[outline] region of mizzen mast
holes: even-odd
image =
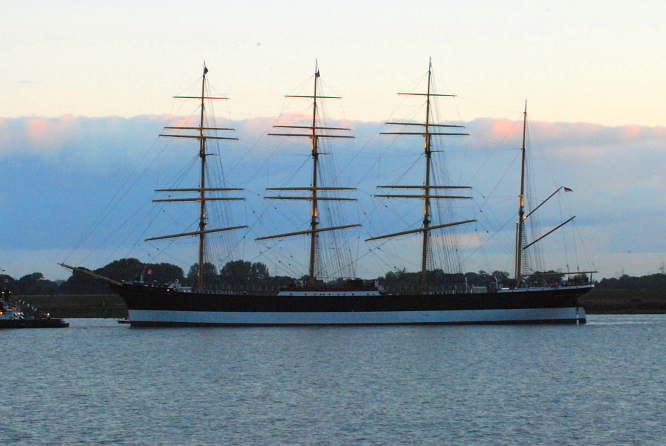
[[[523,262],[527,260],[523,255],[524,246],[526,242],[525,237],[525,209],[525,187],[526,153],[526,132],[527,110],[527,101],[526,101],[523,116],[523,129],[521,153],[521,179],[520,184],[519,207],[516,237],[515,273],[515,281],[517,287],[521,285],[523,273]]]
[[[441,97],[456,97],[453,95],[432,93],[432,65],[430,61],[428,73],[426,93],[398,93],[399,95],[422,96],[426,98],[426,112],[425,121],[421,123],[401,122],[387,122],[386,125],[394,125],[422,127],[422,131],[381,132],[385,135],[397,135],[420,136],[424,137],[424,154],[426,161],[423,185],[408,185],[376,186],[380,188],[401,189],[413,189],[422,190],[424,194],[379,194],[374,197],[395,198],[415,198],[424,200],[422,228],[384,235],[367,239],[368,241],[415,233],[422,233],[421,274],[421,285],[425,286],[427,278],[427,270],[430,248],[430,230],[470,223],[477,220],[470,220],[436,225],[432,225],[431,212],[431,200],[440,199],[471,199],[471,197],[454,195],[443,195],[435,191],[450,189],[472,189],[468,186],[453,186],[435,185],[431,184],[432,174],[432,154],[439,151],[432,149],[432,136],[468,136],[468,133],[448,132],[441,130],[448,128],[464,128],[464,126],[458,125],[436,124],[432,122],[431,103],[434,98]]]
[[[244,200],[244,198],[222,197],[210,196],[206,193],[225,191],[239,191],[244,190],[239,188],[211,188],[207,187],[206,167],[207,157],[211,155],[207,150],[207,140],[238,140],[238,138],[212,135],[207,132],[222,131],[233,131],[233,128],[210,127],[206,126],[205,100],[227,100],[227,97],[218,97],[206,96],[206,75],[208,71],[204,63],[202,79],[201,96],[173,96],[177,99],[192,99],[200,101],[200,118],[198,126],[190,127],[183,126],[177,127],[166,127],[164,129],[194,131],[195,134],[161,134],[161,137],[198,139],[199,143],[200,173],[200,187],[194,188],[168,189],[157,189],[156,192],[195,192],[199,196],[192,198],[180,198],[156,199],[152,202],[199,202],[199,227],[197,231],[149,238],[146,241],[189,236],[198,236],[198,274],[197,285],[200,290],[204,288],[204,269],[206,253],[205,239],[207,234],[243,228],[248,226],[238,226],[222,228],[207,229],[207,202],[214,201]]]
[[[330,132],[349,131],[349,128],[318,126],[318,100],[327,99],[341,99],[341,97],[320,95],[319,91],[320,73],[316,63],[314,79],[314,90],[313,95],[287,95],[286,98],[300,98],[313,100],[311,125],[302,126],[294,125],[277,125],[273,128],[283,128],[294,129],[302,133],[269,133],[268,136],[301,137],[311,138],[312,176],[310,187],[299,187],[267,188],[267,190],[278,191],[303,191],[311,193],[305,196],[268,196],[264,199],[302,200],[310,201],[310,226],[308,230],[268,236],[254,239],[263,240],[301,235],[310,235],[310,247],[308,281],[311,285],[315,283],[317,275],[318,243],[319,232],[330,231],[360,226],[359,224],[355,224],[323,228],[319,227],[319,213],[318,206],[320,201],[357,201],[352,198],[343,198],[326,196],[319,193],[327,191],[356,190],[355,188],[343,187],[328,187],[319,185],[319,156],[325,154],[319,151],[319,138],[355,138],[352,136],[339,134]]]

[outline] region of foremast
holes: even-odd
[[[171,130],[183,130],[192,132],[196,134],[160,134],[161,137],[198,139],[199,143],[200,173],[200,186],[196,188],[172,189],[157,189],[156,192],[193,192],[199,195],[193,198],[178,198],[156,199],[152,202],[199,202],[199,222],[197,231],[149,238],[144,241],[190,236],[198,236],[198,257],[197,288],[201,291],[205,286],[206,234],[244,228],[248,226],[238,226],[222,228],[207,229],[207,202],[214,201],[244,200],[244,198],[228,197],[215,197],[207,194],[224,191],[241,191],[241,188],[213,188],[207,187],[206,167],[207,157],[211,155],[207,150],[207,140],[237,140],[239,138],[211,135],[206,132],[225,131],[233,131],[233,128],[210,127],[206,126],[206,113],[205,100],[229,100],[225,97],[214,97],[206,95],[206,77],[208,70],[204,64],[200,96],[174,96],[175,99],[192,99],[200,102],[200,114],[199,125],[195,127],[177,126],[164,128]]]
[[[277,125],[273,128],[282,128],[295,129],[304,133],[269,133],[268,136],[299,137],[311,138],[312,176],[310,187],[297,187],[267,188],[267,190],[278,191],[302,191],[309,192],[309,196],[266,196],[265,199],[302,200],[310,201],[310,222],[308,230],[268,236],[258,238],[254,240],[263,240],[301,235],[309,235],[310,239],[309,256],[308,281],[310,285],[314,285],[317,277],[318,241],[318,234],[325,231],[331,231],[360,226],[359,224],[355,224],[323,228],[319,227],[319,213],[318,206],[320,201],[356,201],[352,198],[345,198],[325,196],[319,192],[331,191],[354,190],[356,188],[342,187],[332,187],[320,186],[319,171],[319,158],[323,153],[319,151],[319,138],[355,138],[351,136],[324,132],[332,132],[349,131],[349,128],[317,126],[319,117],[318,110],[318,100],[327,99],[341,99],[341,97],[320,95],[320,71],[316,62],[314,80],[314,90],[312,95],[288,95],[284,97],[290,98],[313,99],[311,125],[306,126],[290,125]]]
[[[423,195],[407,194],[378,194],[374,197],[395,198],[414,198],[424,200],[422,228],[384,235],[365,239],[369,241],[409,234],[422,233],[421,271],[421,287],[425,288],[427,281],[427,272],[430,254],[430,231],[437,229],[469,223],[477,220],[471,220],[433,225],[431,215],[431,201],[438,199],[472,199],[468,196],[442,195],[436,190],[459,189],[472,189],[468,186],[433,185],[431,181],[432,155],[437,151],[432,149],[432,136],[468,136],[468,133],[450,132],[443,132],[438,129],[451,128],[464,128],[464,126],[433,123],[431,110],[432,100],[439,97],[455,97],[455,95],[433,93],[432,64],[430,60],[427,76],[427,93],[398,93],[399,95],[418,96],[426,97],[426,112],[425,121],[421,123],[401,122],[387,122],[386,125],[394,125],[422,127],[423,131],[382,132],[381,135],[397,135],[420,136],[424,137],[424,146],[425,168],[423,185],[400,185],[378,186],[378,188],[401,189],[418,189],[423,190]]]

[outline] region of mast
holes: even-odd
[[[200,173],[200,181],[201,189],[199,197],[200,197],[199,237],[198,250],[198,289],[204,289],[204,267],[205,245],[205,238],[206,218],[206,203],[205,196],[206,178],[205,174],[206,168],[206,141],[203,129],[204,123],[205,101],[204,103],[205,91],[205,87],[207,70],[204,66],[204,71],[202,77],[202,83],[200,109],[199,141]]]
[[[319,160],[318,141],[315,130],[317,113],[317,81],[320,76],[317,61],[316,63],[313,99],[313,110],[311,130],[311,150],[313,162],[312,179],[312,195],[311,206],[310,241],[309,276],[309,281],[312,285],[315,279],[315,268],[317,245],[318,235],[315,231],[319,223],[318,212],[317,187],[318,185],[318,164]]]
[[[524,198],[525,178],[526,156],[526,131],[527,109],[527,101],[525,101],[525,110],[523,114],[524,121],[523,129],[521,155],[521,178],[520,185],[519,206],[516,239],[515,272],[515,280],[516,286],[520,286],[522,279],[522,271],[523,253],[525,241],[524,242],[525,235],[524,231],[525,225],[525,207]]]
[[[430,60],[429,64],[426,99],[426,111],[424,143],[424,152],[426,160],[425,185],[424,196],[424,211],[423,226],[422,255],[421,284],[425,286],[427,275],[427,266],[429,242],[430,212],[430,175],[432,159],[431,142],[431,136],[429,131],[430,123],[430,110],[431,80],[432,64]]]
[[[527,277],[531,274],[525,274],[526,267],[529,267],[529,261],[527,249],[569,223],[576,218],[573,216],[529,243],[528,244],[525,232],[525,223],[526,219],[536,212],[542,206],[563,189],[570,191],[570,189],[561,186],[528,213],[525,215],[525,192],[526,168],[526,134],[527,112],[527,101],[525,101],[525,107],[523,115],[523,129],[521,153],[521,176],[519,202],[518,221],[516,226],[515,265],[515,284],[518,288],[522,282],[522,277]],[[566,275],[595,273],[598,271],[578,271],[574,272],[556,273]],[[550,273],[537,273],[541,275],[547,275]]]
[[[165,129],[182,130],[195,130],[197,135],[177,134],[163,134],[159,136],[178,138],[194,138],[199,140],[200,176],[200,186],[196,188],[174,189],[159,189],[155,192],[198,192],[198,198],[157,199],[152,202],[190,201],[199,203],[199,218],[198,231],[148,238],[146,241],[188,236],[198,236],[198,260],[197,287],[200,290],[205,288],[204,268],[206,255],[206,235],[211,233],[243,228],[248,226],[241,226],[213,229],[207,229],[207,201],[234,200],[244,200],[244,198],[212,197],[207,195],[207,192],[232,191],[239,191],[244,189],[236,188],[207,188],[206,162],[209,155],[206,144],[208,139],[225,140],[238,140],[238,138],[207,135],[206,131],[234,131],[230,128],[206,127],[205,100],[225,100],[229,98],[206,96],[206,76],[208,70],[204,63],[200,96],[173,96],[178,99],[194,99],[200,101],[200,114],[199,125],[195,127],[165,127]]]
[[[272,136],[307,137],[311,139],[312,174],[311,187],[305,187],[267,188],[267,190],[273,190],[306,191],[310,192],[310,196],[276,196],[264,197],[269,199],[307,200],[311,202],[310,207],[310,219],[309,230],[269,236],[258,238],[254,240],[263,240],[308,234],[310,238],[308,281],[311,286],[315,283],[317,274],[318,246],[319,232],[329,231],[361,226],[356,224],[325,228],[320,228],[318,204],[321,200],[354,201],[356,199],[321,196],[318,191],[355,190],[355,188],[339,187],[320,187],[318,175],[319,167],[319,143],[319,138],[353,138],[353,136],[325,133],[321,131],[347,131],[351,129],[335,127],[325,127],[317,125],[318,115],[318,99],[342,99],[335,96],[321,96],[318,91],[320,76],[318,65],[316,62],[314,80],[314,90],[312,96],[290,95],[284,96],[288,98],[304,98],[313,100],[311,125],[304,126],[277,125],[273,128],[285,128],[306,130],[304,133],[268,133]]]
[[[439,94],[433,93],[432,64],[430,60],[428,72],[426,93],[397,93],[401,95],[424,96],[426,100],[426,114],[424,123],[392,122],[385,123],[389,125],[416,126],[424,127],[422,132],[382,132],[383,135],[401,135],[422,136],[424,140],[425,169],[423,186],[378,186],[378,188],[423,189],[423,195],[392,195],[381,194],[374,197],[397,198],[415,198],[422,199],[424,203],[423,212],[422,228],[414,230],[406,231],[370,238],[367,241],[414,233],[422,233],[421,272],[421,282],[422,288],[426,286],[430,246],[430,230],[464,224],[476,221],[472,220],[436,225],[432,226],[431,211],[431,199],[471,199],[471,197],[433,194],[434,189],[472,189],[468,186],[443,186],[431,184],[432,154],[437,151],[432,150],[432,136],[468,136],[468,133],[442,132],[438,128],[464,128],[464,126],[457,125],[433,124],[431,114],[431,99],[438,97],[455,97],[455,95]]]

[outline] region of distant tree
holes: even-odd
[[[220,280],[222,284],[235,286],[246,285],[252,285],[256,286],[267,285],[270,278],[270,274],[266,265],[260,262],[253,263],[249,261],[238,260],[228,262],[223,266],[220,272]]]
[[[99,269],[92,271],[95,274],[118,281],[129,281],[138,280],[147,267],[155,272],[150,275],[144,275],[144,281],[149,282],[156,281],[160,284],[165,283],[173,283],[176,279],[181,282],[185,279],[182,268],[168,263],[154,264],[145,264],[134,258],[122,259],[114,261]],[[74,271],[71,277],[59,286],[58,291],[59,294],[109,294],[110,290],[105,282],[78,271]]]
[[[95,271],[98,274],[111,279],[119,281],[130,281],[139,278],[145,267],[144,263],[135,258],[130,258],[126,259],[122,259],[114,261]]]
[[[473,286],[484,286],[490,288],[495,287],[498,281],[500,285],[508,285],[509,274],[501,271],[494,271],[491,275],[485,271],[462,273],[446,273],[440,269],[436,269],[426,272],[426,286],[434,289],[451,291],[456,290],[460,291]],[[401,270],[387,272],[384,277],[376,279],[381,285],[387,288],[407,289],[421,286],[422,274],[419,272],[407,272],[403,269]]]
[[[269,279],[270,275],[268,269],[266,265],[260,262],[254,262],[251,266],[249,274],[249,283],[262,283]]]
[[[597,287],[601,289],[619,289],[634,290],[638,289],[653,290],[661,290],[666,289],[666,274],[660,273],[639,277],[631,276],[625,274],[618,278],[605,278],[598,282]]]
[[[15,293],[22,295],[47,295],[55,293],[58,287],[54,282],[45,279],[42,273],[37,272],[21,277],[15,284]]]
[[[119,282],[126,281],[130,281],[138,279],[145,265],[137,259],[133,258],[116,260],[92,272],[96,274]],[[111,292],[105,282],[78,271],[74,271],[71,277],[64,283],[60,287],[58,291],[61,294],[108,294]]]
[[[5,289],[7,289],[13,291],[15,290],[15,284],[16,280],[12,277],[8,275],[4,274],[0,274],[0,288]]]
[[[493,278],[500,287],[505,286],[509,286],[511,280],[508,272],[502,271],[493,271],[492,276]]]
[[[177,281],[180,283],[184,283],[185,279],[184,272],[181,267],[167,263],[161,263],[159,264],[149,264],[145,265],[143,270],[144,274],[143,278],[145,282],[156,282],[160,284],[169,284]],[[151,274],[144,273],[146,270],[150,270]]]
[[[464,275],[466,282],[464,283],[470,286],[482,286],[483,282],[484,282],[483,277],[483,276],[477,273],[473,272],[468,272],[464,274]]]
[[[58,290],[58,294],[109,294],[110,291],[106,283],[98,279],[96,279],[80,271],[73,271],[72,276],[70,276],[68,280],[61,284]],[[80,268],[86,270],[86,268]]]
[[[248,261],[239,260],[227,262],[220,271],[220,281],[224,284],[236,286],[239,285],[244,285],[248,283],[252,264]]]
[[[204,282],[207,284],[212,284],[217,277],[217,269],[214,264],[207,262],[204,265]],[[199,265],[200,264],[196,263],[191,266],[187,276],[187,280],[186,281],[189,286],[196,287],[198,283],[198,273]]]

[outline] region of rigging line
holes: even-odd
[[[472,257],[480,248],[489,242],[506,226],[513,221],[514,217],[513,216],[508,220],[500,227],[498,231],[491,233],[487,230],[486,231],[490,234],[491,234],[489,238],[484,242],[483,242],[473,251],[464,259],[466,261]],[[479,225],[482,226],[483,228],[483,225]]]
[[[396,178],[395,184],[396,183],[397,184],[407,176],[407,174],[411,172],[422,160],[422,153],[419,153],[418,155],[411,165],[405,169],[405,168],[401,169],[403,170],[403,174]]]
[[[244,151],[234,166],[232,166],[230,170],[233,171],[239,167],[250,155],[262,139],[251,138],[254,140],[252,144],[248,146],[247,150]],[[254,170],[251,176],[246,180],[244,188],[246,188],[248,184],[252,183],[254,179],[262,169],[268,160],[265,158],[263,162],[258,169]],[[245,132],[239,132],[239,134],[245,136]],[[244,144],[245,142],[248,140],[244,140]]]
[[[127,225],[131,219],[131,217],[125,222],[118,226],[115,231],[108,235],[100,244],[95,247],[95,250],[100,249],[102,245],[108,241],[112,237]],[[113,255],[120,250],[124,242],[127,241],[134,232],[129,230],[127,234],[122,241],[123,243],[119,243],[117,248],[112,251],[107,258],[107,261]],[[135,212],[132,217],[138,214],[139,210],[146,207],[146,205],[144,205]],[[138,222],[140,223],[148,218],[146,213],[143,218]],[[88,258],[92,253],[86,256],[84,260]]]
[[[562,246],[566,265],[568,271],[570,271],[570,266],[568,242],[567,233],[566,231],[561,231]],[[560,220],[561,222],[564,218],[562,200],[558,200],[557,203],[559,212]],[[575,239],[573,241],[572,239],[574,251],[574,259],[578,264],[577,259],[578,258],[577,253]],[[557,191],[547,198],[546,201],[550,199],[554,195],[560,191],[562,187],[557,189]],[[539,208],[545,201],[540,204],[536,207]],[[571,221],[572,225],[575,222]],[[573,235],[573,228],[571,233]]]
[[[426,80],[428,76],[428,72],[426,70],[423,75],[415,80],[409,85],[406,87],[399,90],[401,92],[409,91],[413,91],[415,89]]]
[[[483,246],[480,246],[479,249],[480,249],[483,260],[485,263],[486,269],[489,273],[494,268],[492,268],[488,259],[487,253]]]
[[[369,221],[383,202],[379,200],[371,200],[371,211],[367,212],[362,211],[362,206],[357,207],[357,219],[356,219],[364,230],[368,237],[371,237],[369,229],[365,227],[365,223]],[[362,218],[359,213],[363,214]]]
[[[485,207],[488,202],[498,188],[503,179],[506,177],[509,171],[513,166],[516,161],[520,155],[520,151],[516,151],[516,154],[513,161],[508,165],[504,172],[501,176],[499,180],[490,192],[490,193],[485,196],[481,195],[484,199],[483,203],[479,207],[480,211],[484,207]],[[478,214],[479,213],[475,213],[475,219]]]
[[[160,155],[164,153],[171,144],[171,142],[166,143],[162,150],[158,154],[158,155],[141,173],[120,198],[116,200],[120,193],[138,169],[142,162],[156,145],[159,139],[158,137],[148,150],[144,154],[140,161],[128,176],[126,180],[102,213],[94,225],[77,246],[78,247],[89,235],[110,213],[120,202],[134,187],[137,183],[153,165],[158,163],[161,158]],[[115,231],[110,234],[106,239],[97,246],[97,249],[114,235],[118,232],[119,228],[123,227],[144,207],[141,207],[124,223]],[[172,106],[170,114],[170,118],[167,122],[167,125],[175,119],[182,119],[175,116],[178,113],[173,113],[175,101],[172,101]],[[130,230],[127,237],[122,241],[126,241],[132,233]],[[180,110],[183,106],[181,105],[178,109]],[[142,220],[146,220],[145,216]],[[117,252],[117,249],[112,252]],[[89,254],[86,259],[91,255]],[[159,176],[159,168],[158,173]]]
[[[359,259],[355,259],[351,261],[349,261],[345,264],[342,264],[338,265],[338,269],[329,273],[328,274],[329,277],[344,277],[344,272],[345,270],[352,271],[354,267],[358,260]],[[351,278],[354,276],[346,276]]]
[[[189,96],[194,95],[200,93],[199,89],[200,87],[200,76],[198,76],[194,82],[188,87],[185,87],[185,89],[181,90],[183,92],[175,95],[176,96]],[[193,91],[197,93],[192,93]],[[182,102],[186,102],[188,101],[184,101]]]
[[[590,265],[591,265],[593,270],[597,270],[597,269],[596,265],[595,265],[592,257],[587,249],[587,247],[585,243],[582,235],[578,229],[578,225],[574,225],[575,231],[581,246],[583,250],[583,254],[584,254],[586,258],[585,261]]]
[[[441,85],[445,90],[447,93],[445,94],[449,94],[453,95],[453,91],[448,88],[440,79],[435,73],[434,69],[431,68],[431,77],[433,85],[433,93],[438,94],[437,87],[437,85]]]
[[[381,162],[381,158],[394,146],[395,142],[395,138],[393,138],[389,144],[384,144],[384,152],[379,155],[380,156],[373,157],[374,161],[365,171],[359,180],[359,184],[363,183],[369,178],[370,173],[375,171],[375,167]],[[371,138],[360,148],[359,153],[361,153],[372,142],[376,141],[375,138]],[[380,130],[381,126],[378,126],[376,130]]]
[[[305,168],[305,166],[309,164],[310,160],[311,154],[306,154],[308,155],[297,155],[303,157],[303,160],[299,167],[295,168],[290,176],[282,183],[283,185],[290,184],[301,170]]]
[[[173,255],[169,252],[166,250],[160,250],[158,256],[154,256],[153,258],[157,259],[157,257],[162,257],[162,256],[172,260],[181,265],[186,263],[185,262],[185,261]],[[183,271],[183,275],[186,276],[185,270],[181,267],[179,266]]]
[[[298,96],[297,92],[298,93],[300,93],[305,89],[310,87],[314,78],[315,78],[316,74],[314,74],[310,76],[305,80],[298,86],[293,89],[287,94],[286,93],[285,97],[292,96]],[[309,95],[309,91],[308,89],[308,93]]]
[[[83,243],[102,223],[129,193],[146,173],[156,162],[155,159],[142,171],[122,194],[120,193],[130,181],[133,175],[138,169],[138,164],[128,176],[124,183],[97,218],[90,229],[86,232],[82,238],[75,246],[72,252],[66,257],[69,258],[77,250],[78,250]],[[103,243],[109,240],[112,235],[115,235],[119,228],[108,236],[104,241],[97,245],[95,249],[99,249]],[[155,141],[148,151],[146,151],[141,159],[142,162],[155,146],[157,142]],[[90,257],[91,253],[87,256],[86,255],[82,261]],[[120,226],[122,227],[129,222],[128,220]],[[166,149],[165,147],[160,153],[164,152]],[[146,206],[144,205],[138,209],[140,209]]]
[[[358,155],[359,151],[353,149],[352,156],[347,156],[348,161],[342,167],[341,172],[352,172],[356,170],[350,167],[355,165],[358,159]],[[348,187],[351,183],[351,178],[348,176],[345,183]],[[341,152],[346,150],[342,148],[338,148],[335,152]],[[350,142],[350,145],[356,145],[352,142]],[[354,183],[359,183],[359,180]],[[364,175],[367,175],[367,171]],[[333,167],[335,168],[335,164]]]
[[[362,259],[371,254],[375,261],[380,263],[384,265],[385,269],[392,270],[397,268],[386,260],[386,256],[382,255],[379,255],[379,251],[382,251],[379,246],[374,248],[369,248],[367,252],[360,256],[358,260]],[[404,265],[406,258],[401,258],[397,256],[393,256],[391,259],[395,261],[397,257]],[[412,266],[416,266],[412,262]],[[384,246],[384,243],[380,244]],[[399,262],[391,262],[393,263],[397,263]]]
[[[473,104],[479,105],[491,109],[495,110],[512,114],[516,114],[519,113],[515,110],[498,107],[483,103],[464,98],[465,97],[460,97],[460,100],[466,102]],[[519,112],[522,113],[522,111]]]
[[[492,150],[490,155],[477,169],[471,176],[470,181],[473,181],[482,170],[489,161],[499,150],[501,146],[509,135],[518,124],[518,122],[514,121],[514,124],[509,131],[506,132],[504,136],[495,146]]]
[[[537,194],[534,157],[535,153],[532,142],[532,134],[529,127],[526,133],[526,147],[530,147],[526,154],[526,180],[525,185],[526,187],[525,194],[528,210],[534,209],[535,201],[538,201]],[[543,244],[536,245],[532,242],[533,246],[526,257],[532,268],[537,271],[544,270],[545,266],[542,248]],[[528,226],[532,240],[536,240],[542,227],[541,222],[541,216],[538,214],[534,214],[528,223]]]
[[[463,151],[463,161],[462,165],[466,167],[469,163],[466,161],[472,156],[470,148],[470,142],[469,138],[465,138],[464,142],[458,142],[462,145],[457,149]],[[457,124],[462,125],[464,124],[458,107],[456,104],[455,108],[458,119]],[[462,184],[463,174],[463,170],[460,168],[459,175],[456,179],[458,184]],[[454,96],[452,99],[455,104],[457,101],[457,96]],[[469,181],[473,180],[473,176]],[[461,146],[464,145],[464,147]]]
[[[294,257],[288,253],[284,254],[285,249],[281,245],[283,244],[283,240],[278,239],[276,242],[266,248],[263,252],[264,256],[268,256],[269,260],[277,266],[278,262],[283,266],[277,269],[285,270],[294,277],[298,275],[298,269],[305,269],[305,264],[299,262],[298,257]],[[270,257],[273,256],[279,260],[276,260]],[[296,265],[292,267],[291,262]],[[279,259],[284,259],[284,263]]]
[[[550,164],[547,160],[549,159],[546,153],[541,144],[538,140],[538,135],[532,133],[532,120],[528,124],[528,136],[530,140],[530,145],[533,152],[535,147],[540,153],[541,158],[546,161],[544,163],[548,172],[553,185],[557,185],[558,183],[556,180]],[[532,139],[536,139],[535,143],[532,143]]]
[[[172,176],[167,184],[166,189],[171,189],[178,188],[186,178],[187,174],[191,171],[198,161],[199,155],[197,154],[192,156],[188,162],[183,164],[181,168],[176,172]]]
[[[255,179],[259,172],[261,172],[266,165],[271,161],[277,152],[282,146],[288,137],[284,137],[275,144],[271,145],[267,145],[267,147],[273,147],[273,150],[267,155],[269,156],[264,157],[264,160],[258,169],[257,168],[249,179],[248,178],[247,185]],[[279,121],[279,117],[273,121],[273,126],[277,125]],[[257,145],[255,144],[251,147],[253,148]]]

